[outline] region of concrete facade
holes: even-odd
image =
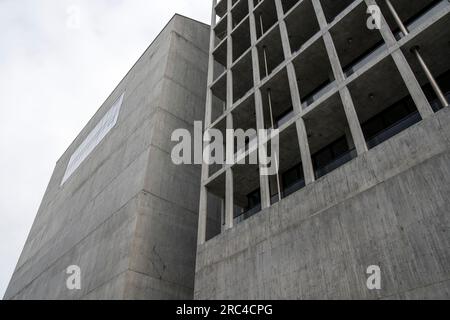
[[[175,166],[171,160],[171,132],[181,127],[192,131],[194,121],[203,120],[208,63],[209,26],[176,14],[102,106],[58,162],[4,299],[191,299],[193,295],[199,193],[201,168],[193,166]],[[63,185],[61,182],[71,156],[115,102],[124,92],[124,98],[116,125],[96,147]],[[69,291],[66,286],[66,268],[74,264],[81,268],[81,290]]]
[[[198,247],[195,299],[450,299],[450,201],[448,197],[450,190],[450,112],[448,108],[347,164],[325,177]],[[381,267],[382,290],[369,291],[366,286],[367,276],[366,270],[371,264]]]
[[[212,27],[176,15],[153,43],[58,162],[6,295],[5,299],[450,299],[450,111],[447,106],[450,95],[450,29],[450,1],[442,0],[212,0]],[[170,136],[175,129],[186,128],[192,133],[195,120],[205,120],[205,130],[216,129],[225,134],[226,129],[279,129],[278,175],[261,176],[262,165],[241,164],[181,166],[172,164]],[[72,156],[123,93],[124,97],[117,124],[66,181],[61,183]],[[66,267],[77,264],[82,270],[82,290],[72,291],[66,289]],[[368,290],[366,268],[373,265],[381,267],[381,290]],[[369,6],[378,5],[381,11],[380,29],[367,28]],[[254,152],[246,145],[246,158]]]
[[[200,204],[195,299],[377,299],[450,298],[450,202],[448,198],[450,183],[449,141],[450,53],[449,39],[450,5],[449,1],[361,0],[213,0],[206,112],[206,129],[280,129],[279,174],[271,177],[259,175],[261,167],[249,165],[203,165]],[[382,290],[367,289],[367,268],[373,265],[381,267]],[[369,8],[375,4],[380,10],[380,28],[368,28]]]

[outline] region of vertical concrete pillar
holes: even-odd
[[[231,34],[233,27],[232,23],[231,8],[233,4],[231,0],[222,0],[224,1],[228,1],[228,6],[227,37],[228,35],[227,42],[227,109],[230,110],[233,105],[233,79],[231,67],[233,62],[233,46]],[[229,229],[233,227],[234,207],[234,185],[233,172],[231,167],[226,170],[225,193],[225,224],[224,228]],[[234,129],[233,121],[233,117],[231,113],[229,113],[226,118],[226,129]],[[234,141],[227,141],[227,143],[231,143]],[[234,149],[233,154],[234,156]]]
[[[348,145],[350,149],[355,149],[355,145],[352,138],[351,132],[348,127],[347,129],[346,127],[345,132],[345,137]]]
[[[252,50],[252,62],[254,85],[256,87],[259,85],[260,81],[259,58],[257,49],[255,45],[257,41],[256,28],[256,20],[255,16],[253,12],[254,6],[253,0],[248,0],[248,4],[250,13],[250,30]],[[263,106],[261,90],[257,87],[255,91],[255,106],[256,122],[257,130],[265,129],[264,124]],[[270,196],[271,195],[270,190],[269,180],[268,176],[260,174],[261,205],[262,209],[268,208],[271,205]],[[260,165],[260,173],[262,169]]]
[[[313,183],[315,180],[315,176],[309,144],[307,134],[306,126],[303,118],[299,118],[296,122],[296,127],[299,144],[301,155],[303,170],[306,185]]]
[[[213,51],[215,43],[215,38],[214,27],[216,23],[215,5],[217,2],[217,0],[213,0],[213,6],[211,20],[211,29],[210,34],[208,66],[207,85],[206,103],[205,114],[205,128],[209,127],[212,121],[212,92],[210,86],[213,82],[214,78],[214,60]]]
[[[364,153],[368,150],[367,144],[358,118],[350,92],[348,87],[344,87],[339,91],[347,119],[357,154],[360,155]]]
[[[390,54],[391,55],[408,90],[420,114],[423,119],[427,118],[434,114],[433,110],[421,87],[414,74],[405,57],[403,53],[400,49],[398,49]]]
[[[233,228],[234,210],[234,184],[233,173],[232,168],[230,168],[226,170],[226,175],[225,198],[225,223],[224,227],[226,231],[227,230]]]
[[[215,7],[217,3],[217,0],[213,0],[212,3],[211,22],[210,41],[210,47],[208,67],[207,86],[207,90],[205,112],[205,130],[211,124],[212,110],[212,94],[210,86],[213,82],[214,74],[214,59],[212,52],[214,47],[215,41],[214,27],[216,22],[216,18]],[[199,245],[204,244],[206,240],[207,209],[208,204],[207,202],[208,194],[208,190],[204,184],[206,180],[209,176],[209,165],[203,162],[202,167],[201,180],[201,185],[199,205],[199,213],[198,234],[197,241]]]
[[[232,5],[232,0],[221,0],[224,1],[228,1],[228,7],[227,12],[228,10],[227,31],[227,110],[231,109],[233,102],[233,79],[231,67],[233,62],[233,44],[231,34],[233,28],[232,23],[231,9]]]
[[[261,199],[261,203],[262,209],[268,208],[271,204],[270,199],[271,197],[269,181],[269,176],[261,174],[262,168],[260,164],[260,179]],[[262,96],[261,91],[258,87],[255,92],[255,100],[256,116],[257,130],[264,130],[264,118],[262,104]]]
[[[301,155],[303,170],[305,178],[305,183],[309,184],[315,181],[315,176],[311,156],[305,123],[303,118],[296,121],[297,137]],[[296,115],[300,115],[303,113],[301,100],[298,87],[296,71],[292,62],[288,62],[287,66],[286,66],[293,108]],[[291,56],[291,50],[287,28],[284,19],[284,13],[281,0],[275,0],[281,35],[282,42],[283,46],[284,56],[286,60],[289,60]]]
[[[434,113],[431,106],[404,55],[400,48],[398,46],[397,41],[388,24],[385,19],[384,15],[381,12],[381,23],[379,32],[380,32],[384,40],[390,49],[394,49],[391,54],[393,60],[416,106],[423,119],[424,119],[430,116]],[[376,5],[376,0],[365,0],[367,6]]]
[[[368,149],[367,145],[355,108],[350,92],[346,86],[343,86],[339,91],[348,123],[358,155],[365,153]],[[320,27],[324,34],[323,38],[336,81],[339,87],[341,87],[345,79],[344,73],[333,41],[330,33],[327,28],[328,24],[320,2],[313,0],[313,5]]]
[[[286,24],[283,18],[284,16],[283,6],[282,5],[281,0],[275,0],[275,3],[279,25],[280,30],[283,49],[285,57],[285,59],[289,59],[291,55],[291,51],[289,39]]]
[[[226,222],[225,215],[225,200],[223,199],[221,199],[221,228],[221,232],[224,232],[226,230],[225,225],[225,220]]]
[[[234,209],[234,185],[233,172],[231,167],[226,170],[225,189],[225,224],[224,226],[225,230],[229,229],[233,227]],[[230,112],[226,118],[226,129],[233,129],[234,127],[233,120],[233,116]],[[227,148],[232,148],[231,152],[234,160],[234,139],[230,141],[227,140]]]
[[[208,192],[206,186],[204,185],[204,181],[201,181],[202,184],[200,192],[199,209],[199,213],[198,234],[197,241],[198,245],[201,245],[205,243],[206,239],[206,234],[207,212],[207,200]],[[202,171],[202,178],[203,176],[203,169]]]

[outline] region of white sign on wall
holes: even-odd
[[[76,150],[72,155],[68,164],[66,171],[62,180],[61,185],[65,183],[67,180],[75,171],[110,131],[115,125],[117,121],[123,100],[124,94],[122,94],[119,98],[113,105],[111,108],[100,121]]]

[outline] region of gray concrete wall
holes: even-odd
[[[175,167],[170,160],[170,134],[174,128],[192,128],[194,120],[202,120],[205,101],[204,90],[206,82],[209,29],[207,25],[176,15],[147,50],[114,91],[58,162],[15,271],[5,295],[5,299],[158,299],[191,298],[193,293],[200,169],[193,167]],[[60,186],[70,156],[124,91],[125,95],[117,124],[64,185]],[[66,267],[77,264],[82,269],[82,291],[69,291],[66,287]]]
[[[195,299],[407,299],[450,298],[450,151],[450,112],[448,108],[419,123],[282,201],[198,247],[195,292]],[[380,265],[382,274],[382,289],[378,291],[369,291],[366,286],[367,277],[366,270],[369,265]]]

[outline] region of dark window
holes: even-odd
[[[422,88],[424,92],[434,111],[436,112],[443,108],[443,107],[440,101],[437,97],[435,93],[430,84],[427,84]],[[443,74],[436,78],[436,80],[441,88],[442,92],[443,92],[449,102],[450,102],[450,69]]]
[[[351,160],[356,157],[356,153],[354,149],[350,150],[345,135],[343,137],[330,144],[326,147],[320,151],[315,154],[312,158],[315,169],[316,178],[319,178],[327,174],[343,165]]]
[[[367,140],[371,139],[386,129],[396,124],[403,119],[416,112],[417,111],[411,98],[408,96],[377,115],[362,125],[363,132]]]
[[[260,190],[258,189],[248,195],[247,194],[248,203],[248,207],[245,209],[250,210],[257,207],[261,205],[261,199]]]
[[[313,156],[313,162],[316,168],[322,168],[326,166],[336,159],[349,151],[348,143],[345,136],[330,144],[318,152]]]
[[[283,188],[286,189],[292,186],[298,182],[304,179],[303,174],[303,172],[301,164],[298,165],[282,174],[282,180]]]
[[[349,149],[347,141],[345,137],[343,137],[335,142],[335,143],[331,145],[332,152],[333,154],[333,158],[335,158],[339,157],[348,151]]]
[[[369,148],[373,148],[415,124],[421,120],[421,116],[415,107],[414,103],[410,96],[408,96],[389,107],[362,125],[362,129],[366,139]]]
[[[331,149],[329,145],[327,148],[323,149],[314,155],[313,158],[316,168],[321,168],[325,166],[332,161],[333,157],[333,154]]]
[[[283,173],[281,177],[283,182],[281,182],[283,190],[282,191],[282,196],[283,198],[288,196],[299,190],[304,187],[305,187],[305,183],[302,165],[301,163]]]

